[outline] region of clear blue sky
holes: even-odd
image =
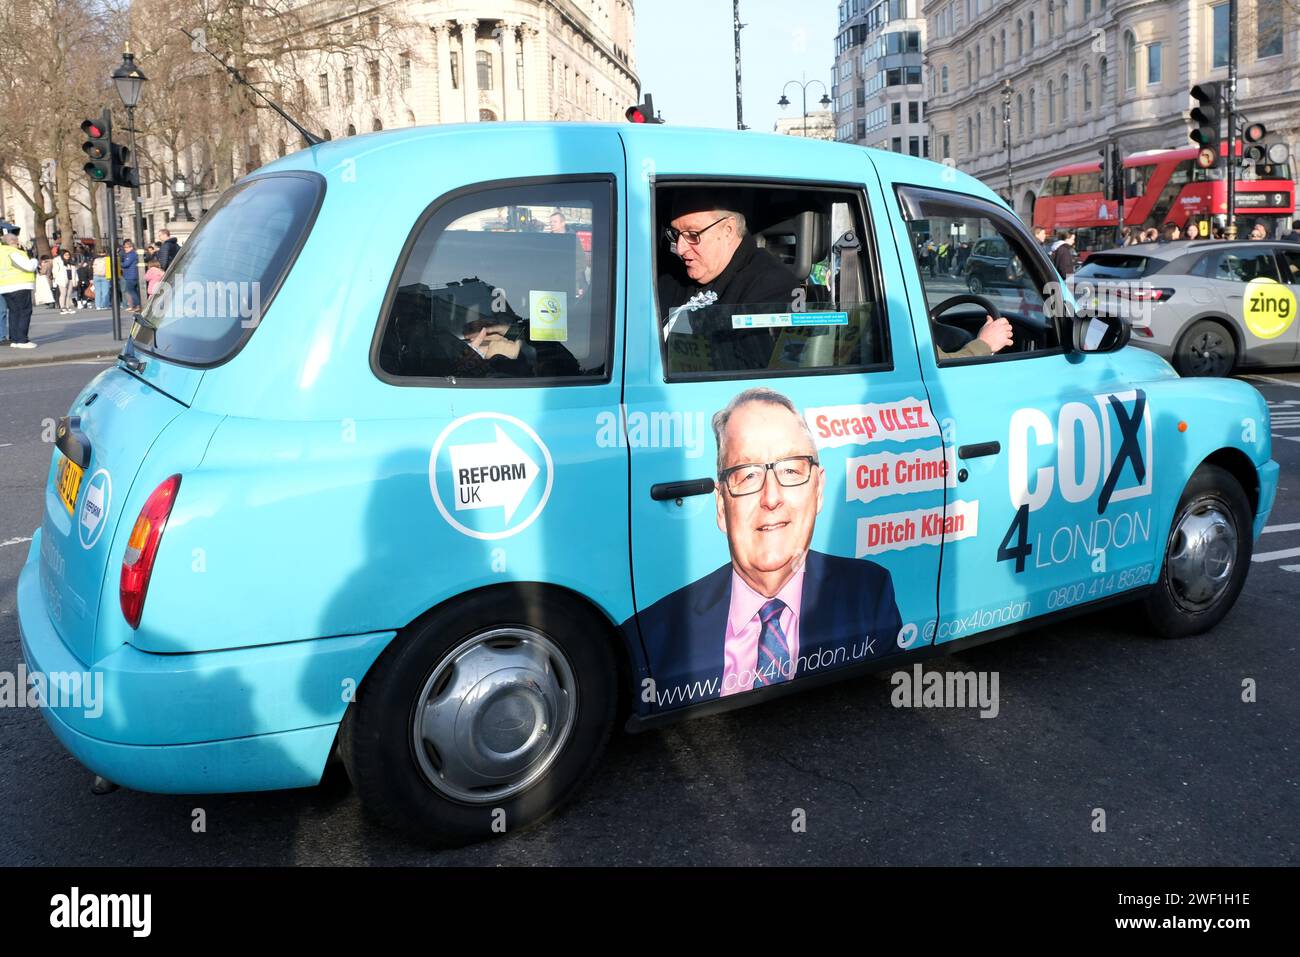
[[[732,0],[641,0],[635,3],[636,25],[635,52],[642,91],[652,93],[655,106],[669,124],[736,128]],[[819,79],[829,90],[832,80],[835,35],[838,25],[838,0],[740,0],[741,34],[743,110],[745,125],[757,131],[770,132],[778,116],[801,116],[800,90],[790,87],[791,105],[783,111],[776,103],[787,80]],[[815,83],[808,88],[809,111],[820,108],[821,87]]]

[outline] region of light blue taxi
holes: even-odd
[[[100,712],[53,700],[43,711],[56,736],[91,771],[131,789],[179,793],[310,787],[338,754],[371,812],[433,844],[472,841],[540,819],[574,795],[616,725],[639,731],[977,643],[1113,601],[1140,605],[1157,636],[1210,630],[1237,600],[1278,483],[1265,401],[1242,381],[1181,380],[1162,358],[1128,347],[1123,323],[1078,316],[1024,225],[979,181],[929,161],[797,138],[631,125],[487,124],[410,129],[325,143],[276,161],[230,188],[187,243],[114,366],[88,383],[60,423],[44,506],[17,589],[23,651],[33,673],[90,675],[104,684]],[[962,278],[932,273],[916,252],[929,236],[996,237],[1010,250],[1006,278],[972,295]],[[1011,343],[976,344],[999,317],[1010,321]]]

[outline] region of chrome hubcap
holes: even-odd
[[[475,804],[499,801],[522,791],[544,775],[563,748],[576,717],[576,684],[571,666],[559,648],[540,632],[524,627],[508,627],[482,633],[463,642],[438,665],[422,689],[413,718],[413,747],[421,771],[437,790],[457,800]]]
[[[1225,591],[1236,567],[1238,546],[1238,533],[1230,512],[1218,500],[1204,500],[1196,503],[1184,513],[1172,536],[1168,558],[1168,578],[1175,600],[1189,611],[1201,611],[1213,604]]]

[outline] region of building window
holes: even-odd
[[[920,157],[920,138],[916,136],[911,136],[909,139],[909,155],[916,157]]]
[[[977,114],[975,118],[976,123],[975,130],[975,152],[981,151],[983,147],[982,124],[982,114]]]
[[[1212,7],[1212,68],[1226,67],[1228,63],[1229,15],[1229,6],[1226,2]]]
[[[475,55],[477,84],[480,90],[493,90],[493,69],[491,52],[483,51],[477,51]]]
[[[1017,104],[1017,136],[1023,136],[1025,127],[1024,100],[1022,94],[1017,94],[1016,100]]]
[[[1035,132],[1036,128],[1036,107],[1035,90],[1031,88],[1028,95],[1029,113],[1029,130],[1031,134]]]
[[[922,136],[922,154],[923,158],[930,159],[929,136]]]
[[[318,98],[320,106],[330,106],[328,74],[320,74],[318,77],[318,87],[319,93]]]
[[[1054,35],[1056,10],[1054,0],[1048,0],[1046,21],[1047,35],[1049,39]]]
[[[354,124],[348,123],[346,131],[346,136],[356,136],[356,129]]]
[[[372,39],[376,39],[379,37],[380,27],[380,19],[378,15],[371,15],[368,19],[369,34]]]
[[[452,89],[460,89],[460,84],[459,55],[457,51],[450,51],[450,71],[451,85]]]
[[[908,104],[908,123],[919,123],[919,103],[915,101],[910,101]]]
[[[941,92],[945,94],[949,92],[949,86],[948,67],[945,63],[940,69],[940,82]]]
[[[947,159],[951,157],[950,148],[950,140],[949,135],[945,134],[942,137],[942,146],[943,158]]]
[[[1035,12],[1031,10],[1028,15],[1028,28],[1029,46],[1031,50],[1036,46],[1036,25]]]
[[[1083,0],[1082,16],[1085,20],[1090,17],[1092,12],[1092,7],[1091,0]]]
[[[373,60],[368,62],[368,78],[369,84],[368,95],[372,97],[379,95],[380,79],[380,65],[378,60]]]
[[[1017,57],[1023,57],[1024,53],[1024,23],[1022,19],[1017,19],[1016,26]]]
[[[974,74],[972,56],[971,52],[967,50],[966,61],[968,83],[974,83]]]
[[[1005,67],[1007,56],[1007,37],[1006,30],[1002,28],[1000,35],[1000,60]]]
[[[1147,86],[1159,85],[1162,77],[1162,42],[1155,42],[1147,45]]]
[[[894,153],[902,153],[902,141],[901,137],[893,137],[891,141],[891,148]]]
[[[897,125],[901,123],[901,104],[896,102],[891,105],[891,125]]]
[[[1063,123],[1068,121],[1069,113],[1069,85],[1068,74],[1062,74],[1061,81],[1061,119]]]
[[[410,90],[412,82],[412,73],[411,58],[409,54],[403,54],[400,59],[400,88],[403,90]]]
[[[376,117],[372,121],[372,131],[378,132],[383,130],[383,125],[380,119]]]
[[[1047,86],[1047,98],[1048,114],[1047,123],[1049,127],[1055,124],[1056,120],[1055,97],[1055,88],[1053,80],[1049,80]]]
[[[1260,59],[1280,55],[1283,51],[1283,17],[1282,0],[1257,0],[1257,16],[1256,57]]]
[[[1082,76],[1081,81],[1083,101],[1083,109],[1085,113],[1091,111],[1092,107],[1092,95],[1090,81],[1090,67],[1085,63],[1082,68]]]
[[[1098,70],[1097,101],[1099,106],[1105,102],[1105,93],[1108,80],[1108,59],[1104,56],[1099,59]]]
[[[1126,31],[1124,38],[1125,60],[1125,87],[1130,90],[1136,88],[1137,72],[1137,51],[1135,35],[1130,31]]]
[[[353,102],[354,96],[354,87],[353,68],[349,66],[344,68],[343,72],[344,78],[344,102],[349,103]]]
[[[973,129],[971,117],[967,117],[966,120],[967,146],[967,152],[973,154],[975,150],[975,144],[973,134]]]
[[[990,111],[990,135],[991,147],[996,149],[998,144],[997,134],[998,124],[997,109],[993,107]]]

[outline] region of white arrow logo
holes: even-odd
[[[494,425],[495,437],[493,442],[454,446],[449,449],[455,487],[455,507],[456,511],[503,507],[505,523],[510,523],[541,469],[498,425]]]

